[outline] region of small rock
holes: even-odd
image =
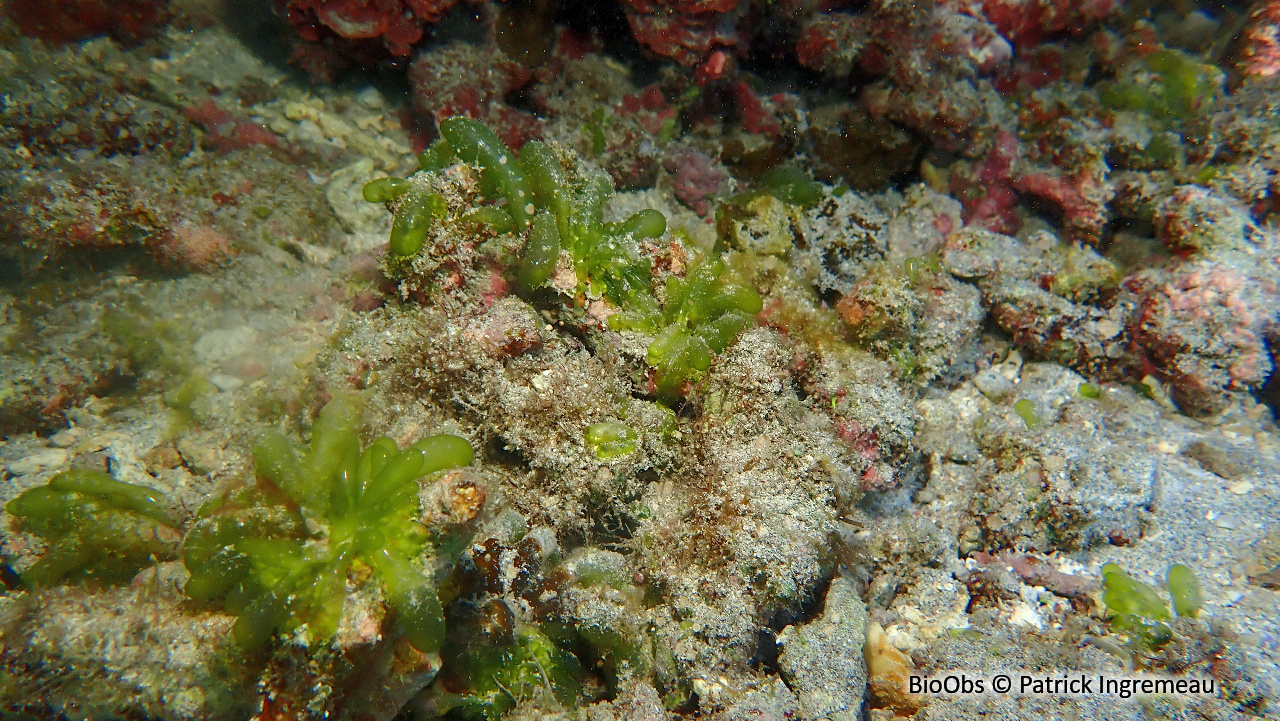
[[[1198,440],[1191,443],[1183,450],[1183,454],[1195,461],[1206,470],[1227,480],[1234,480],[1242,476],[1251,474],[1253,466],[1258,465],[1258,460],[1247,450],[1233,447],[1226,443],[1203,440]]]
[[[178,444],[177,449],[189,469],[197,475],[207,475],[219,469],[222,465],[220,449],[195,442],[188,438],[183,438]]]
[[[237,377],[219,373],[214,373],[209,376],[209,381],[222,392],[231,392],[236,390],[244,385],[244,381]]]
[[[243,325],[238,327],[214,329],[201,335],[192,348],[194,352],[201,361],[211,365],[217,365],[243,354],[253,348],[257,340],[257,333],[251,326]]]
[[[868,677],[868,699],[873,709],[893,709],[899,715],[911,716],[925,704],[921,697],[908,693],[909,678],[914,667],[910,657],[891,645],[881,624],[873,622],[867,625],[864,653]]]
[[[73,445],[82,435],[83,431],[78,428],[69,428],[58,432],[51,437],[49,442],[54,446],[60,448],[67,448]]]
[[[28,475],[56,469],[65,465],[69,459],[69,452],[59,447],[39,450],[20,459],[11,462],[6,465],[7,470],[14,476]]]
[[[143,460],[148,471],[154,473],[163,469],[172,469],[182,464],[182,458],[179,452],[171,446],[165,445],[154,447],[144,455]]]
[[[376,88],[369,86],[364,89],[357,94],[356,99],[361,105],[368,109],[374,110],[383,107],[385,103],[383,96]]]
[[[996,402],[1002,401],[1012,395],[1015,389],[1013,382],[997,369],[993,367],[984,370],[973,376],[973,384],[989,399]]]
[[[867,672],[863,656],[859,651],[865,644],[866,608],[853,584],[847,580],[839,577],[833,580],[828,591],[822,616],[809,624],[786,627],[777,639],[782,649],[778,659],[781,673],[798,697],[805,718],[827,718],[833,721],[852,721],[861,718],[863,690],[866,684]]]

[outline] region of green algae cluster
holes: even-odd
[[[548,695],[562,707],[571,707],[579,691],[581,667],[576,657],[556,643],[536,625],[523,625],[506,633],[499,631],[492,634],[503,638],[491,638],[489,643],[446,646],[442,655],[450,660],[448,672],[452,683],[461,693],[437,692],[436,703],[441,707],[449,707],[452,714],[464,718],[497,721],[520,700]],[[481,613],[489,611],[501,602],[494,602],[481,608]]]
[[[1173,632],[1166,623],[1171,617],[1169,608],[1155,587],[1131,577],[1113,562],[1102,567],[1104,586],[1103,600],[1108,609],[1112,627],[1130,636],[1135,647],[1141,650],[1159,647],[1173,639]],[[1169,567],[1166,582],[1177,616],[1195,618],[1203,606],[1199,584],[1193,571],[1185,565],[1178,564]]]
[[[601,171],[582,174],[570,173],[560,153],[540,140],[526,143],[517,157],[489,127],[468,118],[454,117],[440,122],[440,136],[418,159],[422,173],[440,172],[460,160],[480,168],[481,193],[500,204],[476,208],[462,217],[464,221],[485,224],[500,233],[512,232],[526,235],[517,277],[521,291],[527,295],[547,284],[564,249],[569,252],[583,292],[596,296],[604,295],[617,304],[627,303],[635,294],[648,294],[651,283],[651,262],[640,253],[636,241],[662,235],[667,227],[665,217],[653,210],[640,211],[620,224],[604,223],[604,208],[614,191],[611,179]],[[395,212],[390,247],[393,257],[412,257],[420,252],[431,225],[445,216],[447,209],[442,196],[420,190],[406,178],[384,178],[371,181],[362,191],[366,200],[388,204]]]
[[[437,650],[443,641],[444,617],[433,579],[421,569],[419,560],[427,546],[431,531],[420,522],[417,479],[443,470],[469,465],[474,453],[467,440],[451,435],[430,436],[401,450],[392,439],[381,436],[361,451],[357,431],[360,410],[353,399],[339,396],[324,407],[315,425],[309,446],[300,447],[278,433],[261,437],[253,450],[258,475],[255,485],[214,500],[201,508],[182,548],[191,577],[185,591],[198,601],[221,601],[228,612],[238,617],[233,631],[238,642],[251,648],[264,642],[275,632],[292,633],[304,625],[312,642],[328,640],[336,630],[341,616],[349,571],[371,571],[410,642],[425,653]]]
[[[75,469],[55,475],[46,485],[30,489],[8,503],[5,510],[21,520],[23,529],[41,537],[48,545],[42,557],[21,575],[25,585],[44,586],[65,582],[86,581],[107,584],[126,583],[142,568],[157,561],[171,560],[176,553],[179,537],[176,522],[163,507],[160,494],[150,488],[118,481],[105,472],[86,469]]]
[[[635,329],[655,336],[647,351],[647,361],[654,369],[658,399],[669,404],[683,397],[687,382],[697,379],[763,308],[761,299],[753,289],[723,281],[724,265],[719,259],[692,264],[685,278],[668,276],[661,304],[654,294],[652,260],[641,252],[639,241],[662,236],[668,230],[665,215],[653,209],[640,210],[618,224],[604,222],[605,207],[615,191],[610,177],[601,171],[577,172],[573,157],[544,143],[532,140],[523,146],[518,157],[486,125],[459,116],[440,122],[441,136],[419,158],[422,173],[440,172],[460,159],[479,168],[482,193],[498,203],[473,209],[462,215],[462,221],[485,224],[499,233],[512,232],[525,236],[516,275],[520,293],[532,298],[547,284],[565,252],[578,278],[577,291],[588,297],[605,298],[621,310],[608,321],[611,330]],[[390,252],[398,257],[420,253],[427,230],[415,231],[407,243],[394,228],[421,228],[418,218],[444,218],[440,195],[421,192],[407,179],[385,178],[372,181],[363,188],[366,201],[388,203],[395,215]],[[808,204],[818,200],[822,188],[795,169],[782,168],[767,179],[772,191],[793,203]],[[593,445],[602,459],[624,452],[629,441],[624,438]]]
[[[583,434],[587,445],[598,459],[607,461],[626,456],[636,451],[638,438],[636,431],[625,425],[613,421],[590,425]]]
[[[763,303],[758,293],[749,287],[726,282],[724,278],[725,266],[718,258],[693,263],[684,279],[672,275],[667,278],[665,300],[660,309],[655,301],[636,302],[620,313],[609,317],[609,327],[615,330],[634,329],[654,334],[655,338],[646,350],[647,361],[656,371],[656,391],[660,400],[671,402],[683,396],[685,383],[696,379],[709,369],[714,356],[727,348],[743,330],[754,324],[753,316],[762,310]]]
[[[1114,109],[1140,112],[1166,125],[1175,125],[1194,119],[1197,115],[1206,111],[1210,103],[1224,91],[1225,75],[1219,68],[1178,50],[1162,48],[1143,57],[1140,64],[1145,71],[1140,81],[1137,76],[1131,80],[1100,84],[1099,93],[1103,104]]]

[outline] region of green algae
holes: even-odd
[[[1034,430],[1042,426],[1044,422],[1040,416],[1036,405],[1034,401],[1027,399],[1021,399],[1015,402],[1014,407],[1015,412],[1021,417],[1028,429]]]
[[[587,445],[599,460],[611,460],[629,455],[636,451],[638,437],[634,430],[623,424],[612,422],[607,422],[590,425],[584,432],[584,437]]]
[[[766,172],[762,179],[769,192],[784,203],[806,207],[816,205],[824,195],[824,185],[811,179],[806,172],[794,165],[781,165],[773,168]]]
[[[575,656],[564,650],[535,625],[517,627],[509,636],[501,634],[485,643],[451,644],[445,647],[443,655],[452,661],[447,670],[453,683],[447,685],[462,688],[462,693],[437,692],[437,707],[461,718],[495,721],[523,700],[545,697],[564,707],[571,707],[579,691],[581,667]]]
[[[447,203],[439,193],[431,193],[423,195],[408,193],[395,210],[393,224],[389,240],[389,249],[392,256],[405,257],[412,257],[421,251],[433,222],[444,217],[447,211]]]
[[[1160,646],[1172,639],[1172,631],[1165,622],[1170,618],[1168,607],[1155,588],[1130,576],[1114,563],[1108,563],[1101,568],[1104,584],[1103,600],[1111,615],[1110,621],[1113,628],[1129,635],[1138,648],[1152,648]]]
[[[1175,49],[1161,48],[1145,56],[1141,62],[1147,73],[1142,82],[1135,80],[1100,84],[1099,95],[1103,104],[1114,109],[1140,112],[1164,124],[1178,124],[1191,120],[1205,111],[1215,98],[1222,94],[1225,86],[1225,75],[1217,66],[1201,62],[1193,56]]]
[[[519,287],[523,292],[528,293],[544,285],[552,275],[559,257],[561,236],[555,218],[545,213],[539,213],[535,217],[532,227],[526,239],[517,276]]]
[[[764,307],[760,296],[751,288],[730,283],[723,278],[725,266],[718,258],[693,263],[684,279],[669,275],[666,284],[665,302],[659,310],[655,301],[647,303],[635,302],[621,312],[610,317],[609,324],[613,330],[632,329],[653,333],[655,337],[647,350],[647,361],[656,371],[656,392],[661,401],[671,403],[684,396],[685,384],[698,378],[709,369],[714,356],[727,348],[742,331],[754,324],[754,315]]]
[[[277,432],[263,435],[254,446],[257,483],[202,507],[182,549],[191,577],[185,590],[196,601],[222,601],[227,611],[237,616],[235,639],[246,648],[262,644],[275,632],[291,633],[305,626],[312,642],[324,642],[336,632],[346,594],[348,572],[355,566],[370,568],[411,644],[425,653],[439,649],[444,637],[444,617],[432,578],[418,566],[431,534],[420,522],[417,479],[433,473],[470,464],[475,454],[466,439],[448,435],[429,436],[401,450],[392,439],[381,436],[361,451],[358,438],[359,406],[352,397],[337,397],[324,407],[316,423],[309,446],[300,447]]]
[[[410,184],[405,178],[387,177],[373,180],[365,184],[362,188],[362,196],[367,202],[384,203],[394,200],[410,190]]]
[[[1166,580],[1177,616],[1195,618],[1203,607],[1203,599],[1198,581],[1193,571],[1185,565],[1175,564],[1168,569]]]
[[[481,184],[492,193],[500,193],[507,202],[506,208],[511,215],[518,231],[523,231],[529,224],[534,213],[532,191],[514,154],[491,129],[479,122],[465,117],[456,116],[440,122],[440,131],[459,158],[466,162],[478,165],[481,169]]]
[[[620,306],[651,292],[652,262],[640,252],[637,241],[663,235],[667,219],[656,210],[642,210],[619,224],[604,223],[605,208],[614,191],[612,181],[605,172],[571,172],[560,152],[539,140],[525,143],[518,157],[488,127],[467,118],[451,118],[440,123],[442,137],[420,156],[422,172],[439,172],[458,159],[481,167],[481,188],[487,197],[500,200],[503,205],[474,208],[462,216],[462,221],[487,225],[498,233],[528,233],[519,261],[517,279],[520,288],[526,295],[545,285],[553,272],[561,249],[570,252],[581,291],[594,297],[605,296]],[[392,189],[399,189],[398,179],[388,178],[371,181],[366,199],[396,203],[390,247],[393,256],[412,257],[420,252],[433,221],[445,217],[449,208],[437,193],[419,197],[410,184],[402,196],[390,197]],[[551,225],[536,219],[545,214],[555,219],[553,236]]]
[[[85,581],[107,584],[126,583],[142,568],[155,562],[173,559],[178,543],[177,524],[163,508],[160,494],[152,489],[119,481],[104,472],[86,469],[75,469],[55,475],[46,485],[30,489],[8,503],[5,510],[22,520],[22,529],[42,537],[48,545],[41,559],[20,575],[25,585],[46,586],[64,582]]]

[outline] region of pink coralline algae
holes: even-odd
[[[1114,185],[1107,180],[1106,166],[1098,165],[1074,175],[1067,175],[1057,172],[1032,172],[1021,175],[1015,183],[1018,190],[1050,202],[1061,211],[1063,227],[1073,239],[1096,246],[1101,240],[1110,218],[1108,205],[1115,195]]]
[[[737,0],[623,0],[622,5],[633,35],[637,41],[659,55],[671,58],[684,65],[691,66],[701,63],[711,52],[714,46],[731,47],[740,44],[740,36],[734,24],[740,7],[748,4]]]
[[[421,54],[410,67],[409,74],[416,106],[437,121],[459,115],[476,119],[495,129],[506,143],[514,149],[520,148],[527,140],[542,136],[542,123],[537,117],[508,105],[505,101],[507,94],[526,86],[534,78],[530,70],[508,58],[500,49],[491,46],[479,47],[460,42],[456,42]]]
[[[816,15],[804,23],[795,49],[801,65],[833,75],[847,75],[856,70],[879,79],[864,88],[861,99],[873,117],[883,117],[927,135],[945,149],[978,158],[989,149],[991,139],[1001,126],[1001,101],[987,77],[1010,60],[1012,48],[991,23],[960,8],[945,3],[927,8],[918,6],[908,9],[880,0],[858,15],[838,13]]]
[[[412,46],[422,38],[424,25],[438,21],[459,0],[277,0],[277,9],[305,40],[316,42],[333,35],[350,40],[381,40],[393,55],[408,56]]]
[[[1245,76],[1260,78],[1272,78],[1280,76],[1280,0],[1259,0],[1251,10],[1248,23],[1243,33],[1239,63],[1240,70]]]
[[[1003,36],[1021,48],[1038,45],[1047,37],[1066,32],[1079,33],[1090,24],[1108,17],[1119,6],[1115,0],[983,0],[981,7],[986,19],[995,24]]]
[[[1173,397],[1184,410],[1196,416],[1216,413],[1227,405],[1229,393],[1258,389],[1272,369],[1264,336],[1275,327],[1275,297],[1260,297],[1251,293],[1254,284],[1236,271],[1211,262],[1201,262],[1179,268],[1167,283],[1152,283],[1148,277],[1140,275],[1126,285],[1143,298],[1141,316],[1132,330],[1135,338],[1162,379],[1170,384]]]
[[[706,215],[711,207],[711,199],[720,192],[729,175],[721,166],[706,155],[693,149],[685,148],[674,151],[664,159],[664,167],[673,174],[672,189],[677,198],[700,215]]]
[[[219,106],[210,99],[187,108],[183,111],[187,118],[199,124],[206,130],[205,143],[216,150],[225,152],[259,145],[274,147],[279,145],[279,138],[269,130],[247,118]]]
[[[1019,153],[1017,138],[1009,131],[999,135],[987,156],[971,174],[952,172],[950,179],[950,191],[960,199],[964,205],[963,219],[967,225],[1002,233],[1012,233],[1016,231],[1019,221],[1014,211],[1019,199],[1011,180],[1014,165]]]
[[[1168,272],[1145,271],[1126,281],[1126,287],[1142,299],[1141,317],[1131,331],[1159,376],[1170,384],[1175,399],[1184,410],[1195,415],[1213,414],[1227,406],[1230,394],[1258,389],[1272,370],[1266,342],[1276,334],[1280,318],[1280,295],[1274,282],[1280,261],[1280,236],[1253,223],[1246,210],[1198,185],[1181,187],[1157,208],[1153,221],[1158,236],[1169,249],[1188,258]]]
[[[651,134],[657,135],[665,123],[675,118],[677,110],[667,102],[658,85],[654,84],[644,88],[638,93],[628,93],[624,95],[621,103],[614,108],[614,114],[622,118],[632,118]]]

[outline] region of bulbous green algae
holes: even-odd
[[[628,234],[637,239],[644,239],[660,237],[666,232],[666,218],[661,212],[653,209],[643,209],[638,211],[612,229],[615,234],[622,235]]]
[[[560,246],[560,234],[557,228],[556,219],[541,211],[535,218],[532,227],[527,236],[518,273],[518,283],[523,292],[528,293],[544,285],[553,273],[559,256]]]
[[[203,507],[183,546],[190,577],[186,593],[197,601],[222,598],[227,611],[238,616],[234,636],[244,646],[260,645],[275,632],[292,632],[305,624],[312,641],[325,641],[334,634],[342,611],[348,570],[356,562],[371,567],[410,642],[425,653],[438,650],[444,635],[443,612],[432,582],[416,565],[428,539],[428,530],[419,522],[418,477],[472,463],[474,452],[467,440],[451,435],[430,436],[400,450],[392,439],[380,437],[360,452],[357,431],[360,410],[353,398],[338,397],[325,406],[315,424],[309,446],[301,448],[279,434],[266,434],[255,444],[256,484]]]
[[[560,237],[568,238],[570,234],[569,226],[572,212],[571,195],[563,168],[559,160],[549,146],[539,141],[530,141],[522,147],[520,155],[520,164],[529,181],[538,208],[552,212],[555,216]]]
[[[637,435],[635,431],[627,426],[616,422],[604,422],[589,426],[584,433],[585,441],[598,459],[606,461],[625,456],[635,452],[637,445]]]
[[[1171,595],[1176,613],[1182,617],[1196,617],[1203,606],[1203,599],[1198,581],[1192,569],[1184,565],[1177,564],[1170,566],[1167,572],[1167,585]]]
[[[458,159],[453,148],[445,138],[439,138],[419,155],[419,164],[422,171],[431,172],[443,170],[451,166]]]
[[[447,211],[447,203],[439,193],[432,193],[424,196],[407,195],[396,210],[389,242],[389,249],[392,255],[402,257],[412,257],[421,251],[433,221],[444,216]]]
[[[1038,428],[1043,425],[1043,421],[1038,412],[1035,402],[1029,399],[1020,399],[1014,403],[1014,411],[1023,419],[1027,428],[1033,430]]]
[[[507,206],[518,231],[522,232],[529,224],[535,210],[532,191],[515,156],[490,128],[476,121],[465,117],[453,117],[440,122],[440,131],[461,160],[482,166],[482,181],[500,190],[507,200]]]
[[[1168,642],[1172,637],[1172,630],[1164,623],[1169,617],[1168,608],[1153,587],[1128,575],[1114,563],[1107,563],[1102,569],[1104,584],[1103,602],[1112,614],[1111,623],[1116,629],[1129,634],[1141,646],[1154,647]]]
[[[412,185],[405,179],[393,177],[386,177],[373,180],[365,184],[362,189],[362,196],[367,202],[382,203],[389,202],[399,197],[408,191]]]
[[[487,225],[500,235],[514,231],[514,223],[509,213],[502,208],[494,206],[481,206],[470,211],[461,217],[461,221]]]
[[[117,481],[106,473],[87,469],[75,469],[55,475],[46,485],[30,489],[8,503],[5,510],[22,520],[23,529],[41,536],[49,545],[41,559],[21,576],[27,585],[44,586],[68,580],[87,580],[105,583],[127,582],[140,569],[156,560],[168,560],[174,557],[178,542],[177,524],[162,507],[159,493],[149,488]]]
[[[769,189],[769,193],[785,203],[807,207],[817,204],[821,200],[824,190],[822,184],[812,180],[806,173],[797,166],[785,165],[775,167],[766,172],[762,180]]]
[[[726,349],[741,331],[753,324],[753,316],[764,307],[761,298],[752,288],[723,282],[724,263],[717,259],[695,263],[684,278],[668,276],[665,302],[659,315],[654,304],[633,303],[632,307],[610,317],[609,326],[616,330],[630,328],[657,333],[647,351],[647,362],[657,370],[657,393],[660,401],[671,402],[683,397],[683,383],[695,379],[709,368],[714,355]]]
[[[1078,392],[1081,397],[1091,399],[1097,399],[1101,397],[1101,388],[1095,384],[1086,382],[1078,385]]]

